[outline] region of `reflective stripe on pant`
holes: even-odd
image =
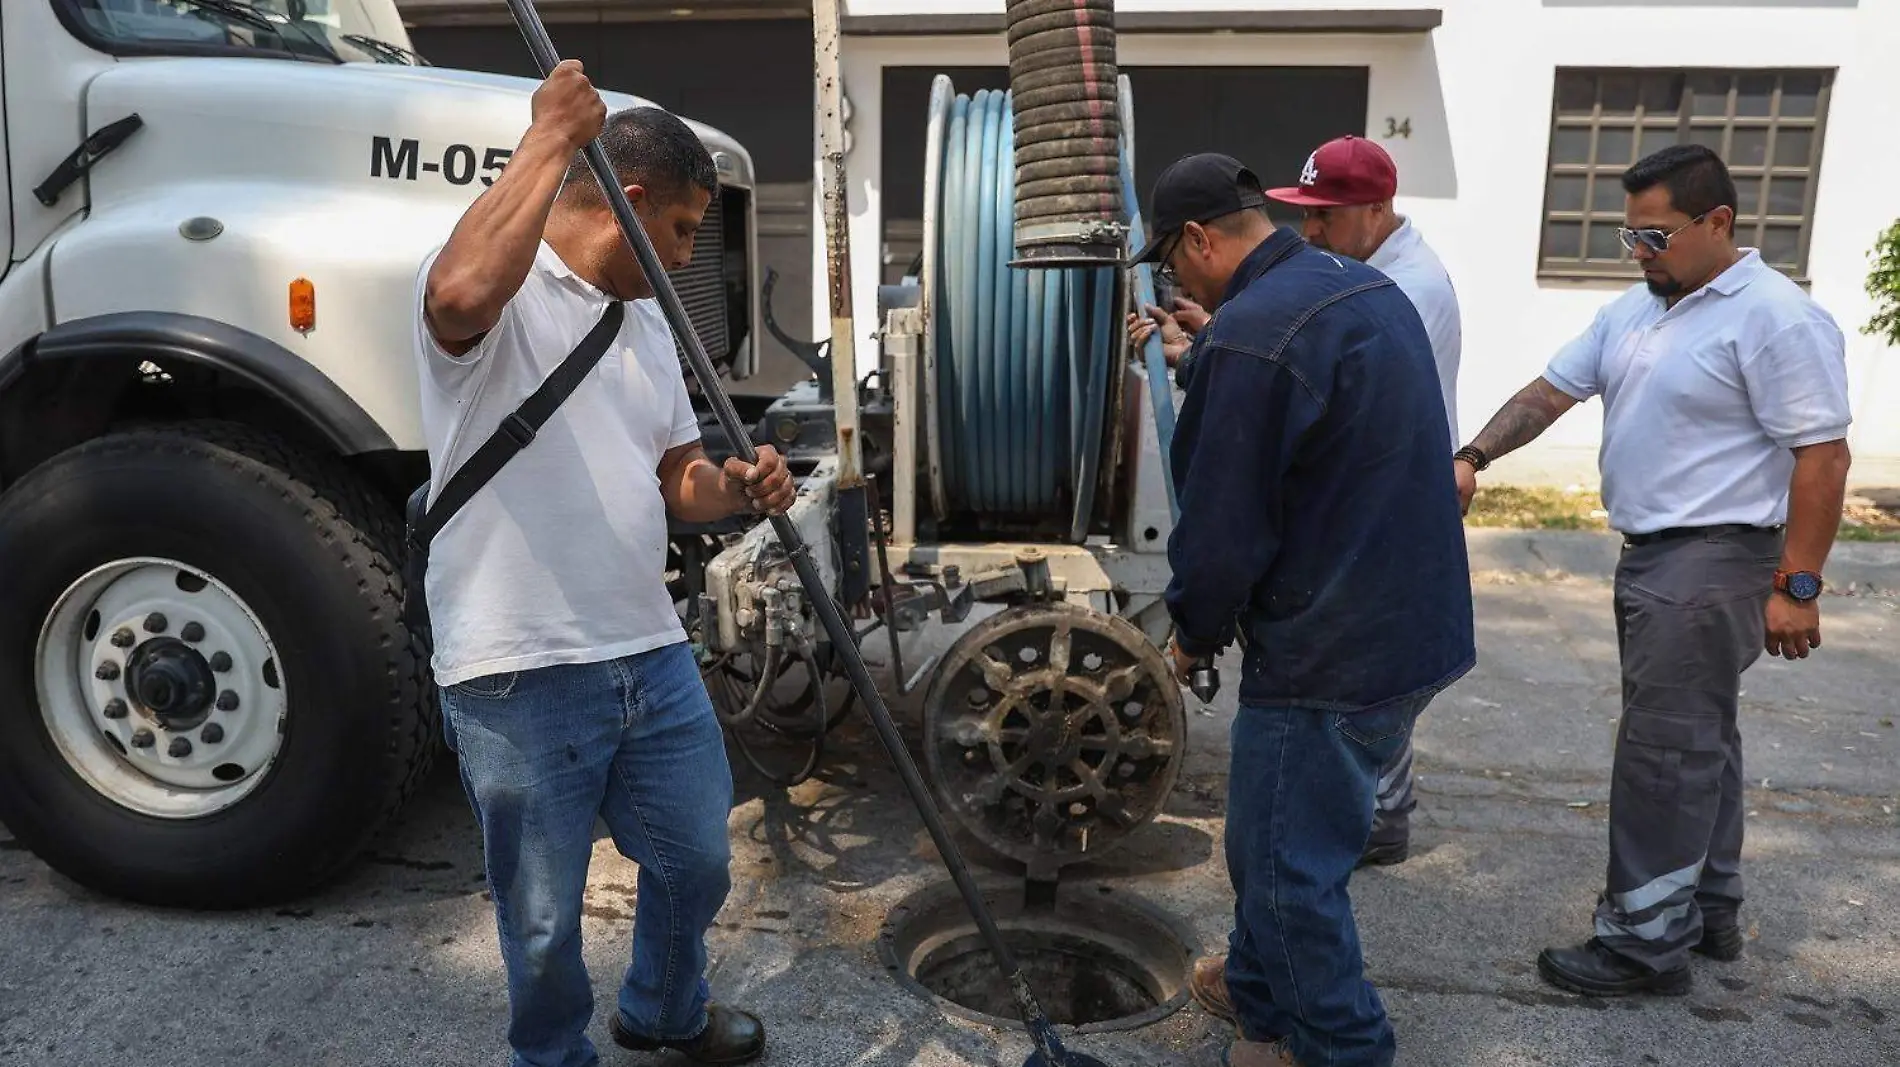
[[[1393,844],[1409,840],[1409,816],[1416,808],[1413,766],[1413,736],[1409,731],[1402,745],[1393,757],[1380,770],[1376,786],[1374,820],[1368,846]]]
[[[1659,971],[1682,965],[1702,934],[1704,913],[1735,912],[1744,897],[1739,864],[1743,838],[1743,762],[1737,717],[1741,675],[1763,652],[1764,614],[1781,548],[1780,534],[1767,530],[1707,534],[1625,549],[1615,582],[1616,621],[1622,662],[1624,714],[1618,731],[1612,780],[1607,883],[1595,913],[1595,933],[1610,949]]]

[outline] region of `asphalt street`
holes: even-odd
[[[1608,577],[1616,542],[1600,535],[1472,531],[1481,664],[1433,705],[1417,736],[1421,797],[1409,863],[1360,872],[1351,884],[1370,972],[1395,1020],[1402,1064],[1579,1067],[1644,1064],[1875,1067],[1900,1062],[1900,728],[1900,545],[1841,545],[1831,563],[1823,650],[1806,662],[1761,661],[1745,678],[1743,721],[1749,781],[1747,955],[1730,965],[1700,959],[1688,997],[1598,1001],[1555,992],[1535,975],[1538,949],[1583,939],[1604,868],[1608,776],[1618,691]],[[290,906],[228,915],[154,911],[100,898],[55,875],[0,829],[0,1063],[54,1067],[220,1067],[505,1064],[506,1004],[478,840],[451,768],[444,766],[422,799],[342,884]],[[878,931],[894,904],[943,877],[928,839],[862,716],[839,730],[822,777],[784,794],[741,772],[731,822],[736,887],[713,935],[715,994],[761,1014],[772,1032],[767,1064],[950,1067],[1020,1064],[1029,1047],[1021,1033],[956,1019],[894,981],[877,954]],[[1065,873],[1061,899],[1106,888],[1165,909],[1192,930],[1203,952],[1223,945],[1231,903],[1220,853],[1232,688],[1207,712],[1190,705],[1190,756],[1165,814],[1107,857]],[[1228,1031],[1191,1003],[1142,1028],[1073,1038],[1112,1067],[1213,1067]],[[633,928],[635,868],[601,839],[587,897],[586,953],[602,1006],[610,1004]],[[606,1064],[684,1064],[612,1049],[600,1012],[592,1030]],[[987,865],[985,883],[1010,884]]]

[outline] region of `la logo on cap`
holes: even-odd
[[[1315,184],[1319,178],[1316,163],[1317,150],[1309,155],[1303,167],[1298,180],[1300,185],[1309,187]]]

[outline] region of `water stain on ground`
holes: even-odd
[[[1850,997],[1847,1002],[1869,1021],[1875,1024],[1885,1023],[1888,1015],[1861,997]]]
[[[1748,1013],[1739,1009],[1697,1005],[1689,1009],[1692,1014],[1705,1021],[1718,1023],[1729,1022],[1751,1023],[1754,1018]]]
[[[1795,1003],[1823,1010],[1834,1010],[1837,1006],[1837,1002],[1822,1000],[1814,997],[1798,994],[1784,994],[1785,999]]]
[[[1751,986],[1746,980],[1724,977],[1718,979],[1718,984],[1732,992],[1738,992],[1746,990]]]
[[[1831,1028],[1833,1022],[1827,1017],[1811,1013],[1785,1013],[1784,1017],[1790,1021],[1811,1029],[1824,1029]]]

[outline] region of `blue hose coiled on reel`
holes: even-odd
[[[1109,391],[1120,348],[1116,268],[1013,268],[1015,177],[1011,94],[983,89],[952,100],[941,147],[935,248],[924,252],[934,258],[935,294],[932,318],[939,457],[950,510],[1007,521],[1067,519],[1071,541],[1086,534],[1100,474]]]

